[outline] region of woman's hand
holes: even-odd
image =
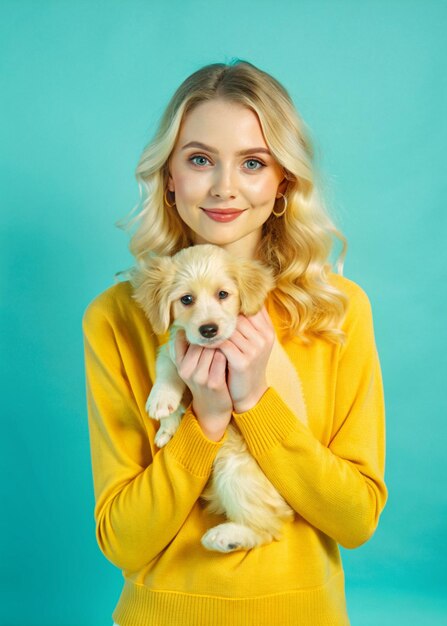
[[[189,388],[193,396],[192,409],[206,437],[214,441],[218,441],[222,438],[231,419],[233,406],[226,380],[226,368],[227,362],[225,357],[219,349],[204,348],[200,346],[189,344],[186,340],[184,331],[180,330],[176,332],[175,343],[176,366],[180,377]]]
[[[246,317],[242,315],[238,316],[236,329],[230,338],[218,347],[228,360],[228,386],[235,413],[241,413],[250,409],[256,405],[268,387],[266,377],[266,369],[275,338],[275,331],[266,309],[264,308],[254,316]]]

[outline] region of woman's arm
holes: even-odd
[[[206,439],[191,410],[187,411],[173,439],[163,448],[154,454],[150,442],[157,425],[145,415],[135,397],[135,388],[139,382],[134,360],[130,377],[128,370],[128,356],[124,360],[121,351],[122,337],[117,338],[117,324],[106,301],[100,300],[92,303],[86,310],[83,321],[89,426],[93,476],[96,502],[95,513],[97,541],[104,555],[120,569],[136,571],[158,555],[176,535],[203,490],[211,471],[213,461],[221,444]],[[143,365],[140,378],[145,376]]]
[[[327,447],[320,443],[309,429],[299,421],[273,388],[269,388],[255,406],[243,413],[235,413],[234,417],[252,453],[269,479],[288,502],[303,518],[345,547],[354,548],[368,540],[376,528],[379,516],[386,502],[387,493],[383,478],[384,470],[384,409],[381,373],[374,340],[371,310],[367,296],[359,289],[351,299],[349,319],[345,327],[347,340],[340,353],[336,380],[335,401],[335,414],[327,419],[334,419],[331,439]]]

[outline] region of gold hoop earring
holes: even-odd
[[[272,212],[275,217],[280,217],[284,215],[286,211],[287,207],[287,198],[283,193],[282,195],[281,193],[280,198],[283,198],[284,202],[284,207],[282,211],[278,213],[273,210]]]
[[[175,202],[174,200],[173,204],[170,204],[167,198],[167,192],[170,190],[166,189],[164,193],[164,200],[166,205],[171,208],[175,206]]]

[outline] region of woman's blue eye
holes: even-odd
[[[247,169],[252,171],[256,171],[264,167],[266,165],[257,159],[247,159],[244,163],[248,164]],[[195,165],[200,166],[204,166],[210,163],[209,159],[202,155],[195,155],[191,157],[190,156],[189,161]]]
[[[209,162],[209,161],[206,157],[199,155],[195,156],[193,156],[189,159],[193,164],[201,166],[205,165],[205,163],[201,162],[201,163],[194,161],[197,159],[201,159],[201,160]]]
[[[255,170],[260,169],[265,166],[262,162],[256,159],[249,159],[245,162],[248,163],[254,164],[260,167],[249,167],[246,169]]]
[[[192,304],[193,302],[193,297],[189,294],[188,294],[181,297],[180,300],[182,303],[183,304],[187,306]]]

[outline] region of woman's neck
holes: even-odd
[[[229,243],[217,244],[228,252],[233,256],[238,258],[253,259],[258,259],[259,257],[258,253],[261,241],[262,233],[262,229],[249,233],[241,239],[230,242]],[[199,240],[196,236],[194,239],[194,244],[214,243],[203,240]]]

